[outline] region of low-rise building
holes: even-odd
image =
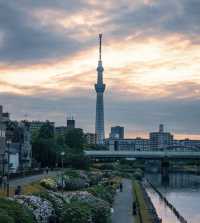
[[[110,137],[109,135],[109,137],[113,139],[124,139],[124,127],[118,126],[114,126],[116,127],[111,127]]]
[[[140,138],[128,139],[116,139],[108,138],[110,139],[106,139],[105,142],[106,145],[110,151],[148,151],[150,148],[149,144],[149,140],[147,139]]]
[[[5,165],[4,165],[6,161],[5,158],[6,160],[6,124],[9,120],[9,113],[4,113],[3,111],[3,107],[4,106],[0,105],[0,172],[3,173],[5,168]]]
[[[200,140],[194,140],[190,139],[186,138],[188,139],[178,140],[173,140],[173,146],[177,147],[181,147],[179,149],[183,148],[184,149],[199,150],[200,150]]]
[[[67,131],[68,130],[66,126],[58,126],[56,127],[55,128],[55,132],[57,135],[61,135],[64,136]]]
[[[164,126],[162,123],[159,127],[159,131],[157,132],[151,132],[150,135],[150,146],[151,150],[160,150],[164,149],[168,146],[174,145],[173,144],[173,135],[169,132],[164,132]]]
[[[95,133],[85,133],[85,136],[86,144],[91,145],[93,144],[94,146],[96,144],[97,136]]]
[[[11,171],[14,172],[27,169],[31,167],[32,161],[32,156],[31,135],[30,126],[29,122],[24,121],[20,122],[14,121],[10,121],[7,123],[6,130],[6,139],[10,142],[8,146],[9,146],[10,161]]]
[[[29,122],[30,126],[31,133],[32,132],[34,132],[36,130],[40,130],[41,127],[48,122],[49,122],[51,126],[53,126],[53,129],[55,127],[55,123],[54,122],[50,122],[48,120],[46,121],[33,121]]]

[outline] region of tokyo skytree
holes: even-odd
[[[104,69],[102,65],[102,60],[101,56],[102,48],[101,50],[102,42],[102,34],[99,34],[99,58],[97,70],[97,82],[95,85],[95,89],[97,94],[96,103],[96,116],[95,131],[97,139],[97,144],[103,144],[104,142],[105,135],[104,128],[104,101],[103,96],[105,89],[106,85],[103,82],[103,73]]]

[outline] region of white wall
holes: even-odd
[[[10,154],[10,172],[16,172],[19,166],[19,153],[15,153],[17,154]]]

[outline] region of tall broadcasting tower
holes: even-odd
[[[96,103],[96,119],[95,128],[95,132],[97,136],[97,144],[103,144],[104,142],[105,135],[104,130],[104,103],[103,96],[105,89],[105,85],[103,82],[103,73],[104,69],[102,65],[101,54],[101,48],[102,38],[102,34],[99,34],[99,58],[97,70],[98,77],[97,78],[97,84],[95,84],[95,89],[97,94]]]

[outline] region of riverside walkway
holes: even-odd
[[[54,177],[55,176],[61,171],[49,171],[47,175],[46,173],[41,174],[28,176],[22,177],[15,179],[11,179],[10,182],[10,187],[15,187],[19,185],[22,186],[28,185],[29,184],[40,180],[45,177],[50,176]]]
[[[61,173],[59,172],[61,171],[49,171],[47,175],[45,172],[41,174],[33,175],[29,176],[21,177],[15,179],[11,179],[9,180],[10,196],[13,196],[14,194],[15,189],[19,184],[22,188],[22,192],[24,188],[24,187],[32,183],[39,181],[43,178],[48,177],[48,176],[53,177]],[[0,196],[6,196],[6,191],[5,189],[4,191],[2,186],[0,189]]]
[[[123,192],[118,192],[116,195],[114,204],[113,209],[114,207],[114,211],[112,215],[112,223],[132,223],[134,222],[132,212],[133,193],[132,192],[132,181],[127,179],[123,179]]]

